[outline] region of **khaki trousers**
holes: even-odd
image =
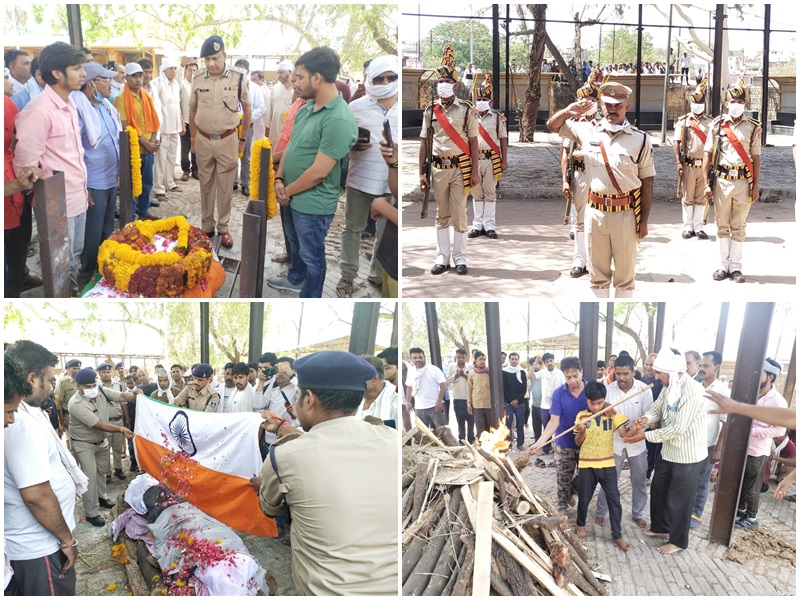
[[[717,178],[713,196],[718,239],[728,237],[737,242],[744,242],[746,233],[746,222],[751,206],[751,197],[748,183],[746,179],[731,181]]]
[[[358,273],[361,235],[366,228],[370,213],[372,201],[380,195],[370,194],[348,186],[347,191],[345,209],[345,223],[341,238],[340,268],[342,276],[355,279]],[[382,281],[383,275],[383,268],[375,257],[385,225],[385,219],[379,219],[376,223],[376,235],[373,250],[373,257],[370,264],[369,279],[374,282]]]
[[[124,434],[120,433],[112,433],[110,438],[113,461],[113,466],[115,470],[122,470],[122,454],[125,441]],[[116,425],[118,421],[113,421],[112,424]],[[120,425],[121,427],[121,421],[119,421]]]
[[[445,229],[452,225],[456,232],[467,232],[467,201],[464,191],[462,172],[460,168],[450,169],[439,169],[432,165],[432,186],[437,205],[436,224],[436,229]]]
[[[473,220],[472,229],[479,231],[483,230],[492,231],[496,229],[496,192],[497,182],[495,178],[491,159],[482,158],[479,162],[479,173],[481,177],[481,182],[472,190],[473,200]]]
[[[95,444],[73,440],[72,444],[74,453],[77,461],[89,480],[88,489],[82,497],[85,515],[88,519],[99,515],[99,497],[106,498],[106,476],[109,471],[109,446],[107,440],[100,444]]]
[[[684,165],[684,173],[682,177],[683,185],[683,189],[682,204],[686,206],[696,205],[705,206],[704,186],[705,186],[703,174],[701,168]]]
[[[162,144],[155,156],[155,160],[154,183],[152,191],[153,194],[163,194],[176,186],[174,179],[174,171],[176,163],[179,144],[179,133],[173,134],[161,134]]]
[[[586,227],[588,258],[588,267],[592,288],[608,289],[612,282],[612,274],[611,263],[614,262],[613,283],[616,290],[634,290],[637,247],[637,237],[634,211],[630,209],[615,213],[601,211],[587,205],[586,212]]]
[[[578,267],[582,268],[586,267],[588,254],[587,247],[585,229],[586,208],[588,204],[589,186],[589,175],[584,171],[578,171],[576,170],[573,175],[573,179],[571,187],[572,193],[572,204],[571,217],[574,213],[576,222],[575,233],[575,237],[573,245],[573,267]]]
[[[198,133],[195,144],[201,195],[202,230],[206,232],[212,232],[216,225],[218,234],[228,233],[228,224],[230,219],[233,185],[238,165],[238,139],[235,133],[223,139],[217,140],[211,140]],[[218,221],[215,221],[214,214],[215,202],[217,207]]]

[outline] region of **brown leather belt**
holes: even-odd
[[[599,195],[590,190],[589,195],[589,202],[591,206],[599,210],[607,212],[617,212],[632,208],[634,201],[634,197],[632,193],[617,195]]]
[[[197,132],[204,137],[211,140],[219,140],[224,139],[234,133],[235,133],[236,129],[231,129],[223,133],[219,134],[210,134],[205,132],[198,127]]]
[[[736,167],[728,167],[722,164],[718,165],[717,174],[720,178],[728,180],[734,180],[745,179],[747,176],[747,169],[745,165],[741,165]]]

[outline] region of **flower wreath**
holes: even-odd
[[[259,200],[259,193],[261,157],[261,153],[263,148],[271,150],[271,146],[268,137],[261,140],[254,141],[251,148],[250,179],[250,200]],[[267,202],[267,219],[271,219],[277,215],[278,207],[274,187],[274,168],[273,161],[269,160],[269,167],[268,185]]]
[[[176,216],[167,219],[151,221],[135,221],[112,233],[100,247],[98,254],[98,270],[112,286],[119,290],[147,297],[178,297],[202,281],[211,267],[213,256],[211,244],[206,234],[200,229],[190,225],[184,216]],[[173,250],[159,253],[153,242],[156,234],[176,244]]]
[[[130,157],[131,176],[132,188],[132,195],[135,199],[143,193],[141,169],[142,165],[139,144],[139,138],[137,130],[130,125],[124,130],[129,133]]]

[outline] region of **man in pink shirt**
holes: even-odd
[[[17,169],[32,165],[42,168],[42,178],[51,177],[56,170],[64,173],[70,254],[70,275],[73,293],[78,294],[77,275],[84,243],[85,218],[88,204],[87,183],[87,172],[83,158],[84,154],[76,105],[69,93],[80,90],[85,75],[83,67],[85,56],[81,50],[65,42],[57,42],[44,48],[39,57],[40,72],[46,85],[44,91],[30,102],[17,117],[15,123],[18,138],[13,165]]]
[[[758,512],[762,481],[765,467],[770,455],[773,438],[781,436],[786,432],[784,427],[770,425],[754,419],[752,423],[748,448],[748,453],[738,506],[736,528],[755,528],[760,525],[756,518]],[[759,390],[759,397],[756,402],[756,406],[787,408],[787,402],[774,388],[775,382],[781,370],[781,365],[776,361],[766,358],[763,365]]]

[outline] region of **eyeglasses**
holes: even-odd
[[[379,85],[383,83],[392,83],[398,81],[398,75],[396,74],[385,76],[380,76],[382,75],[377,76],[372,79],[372,85]]]

